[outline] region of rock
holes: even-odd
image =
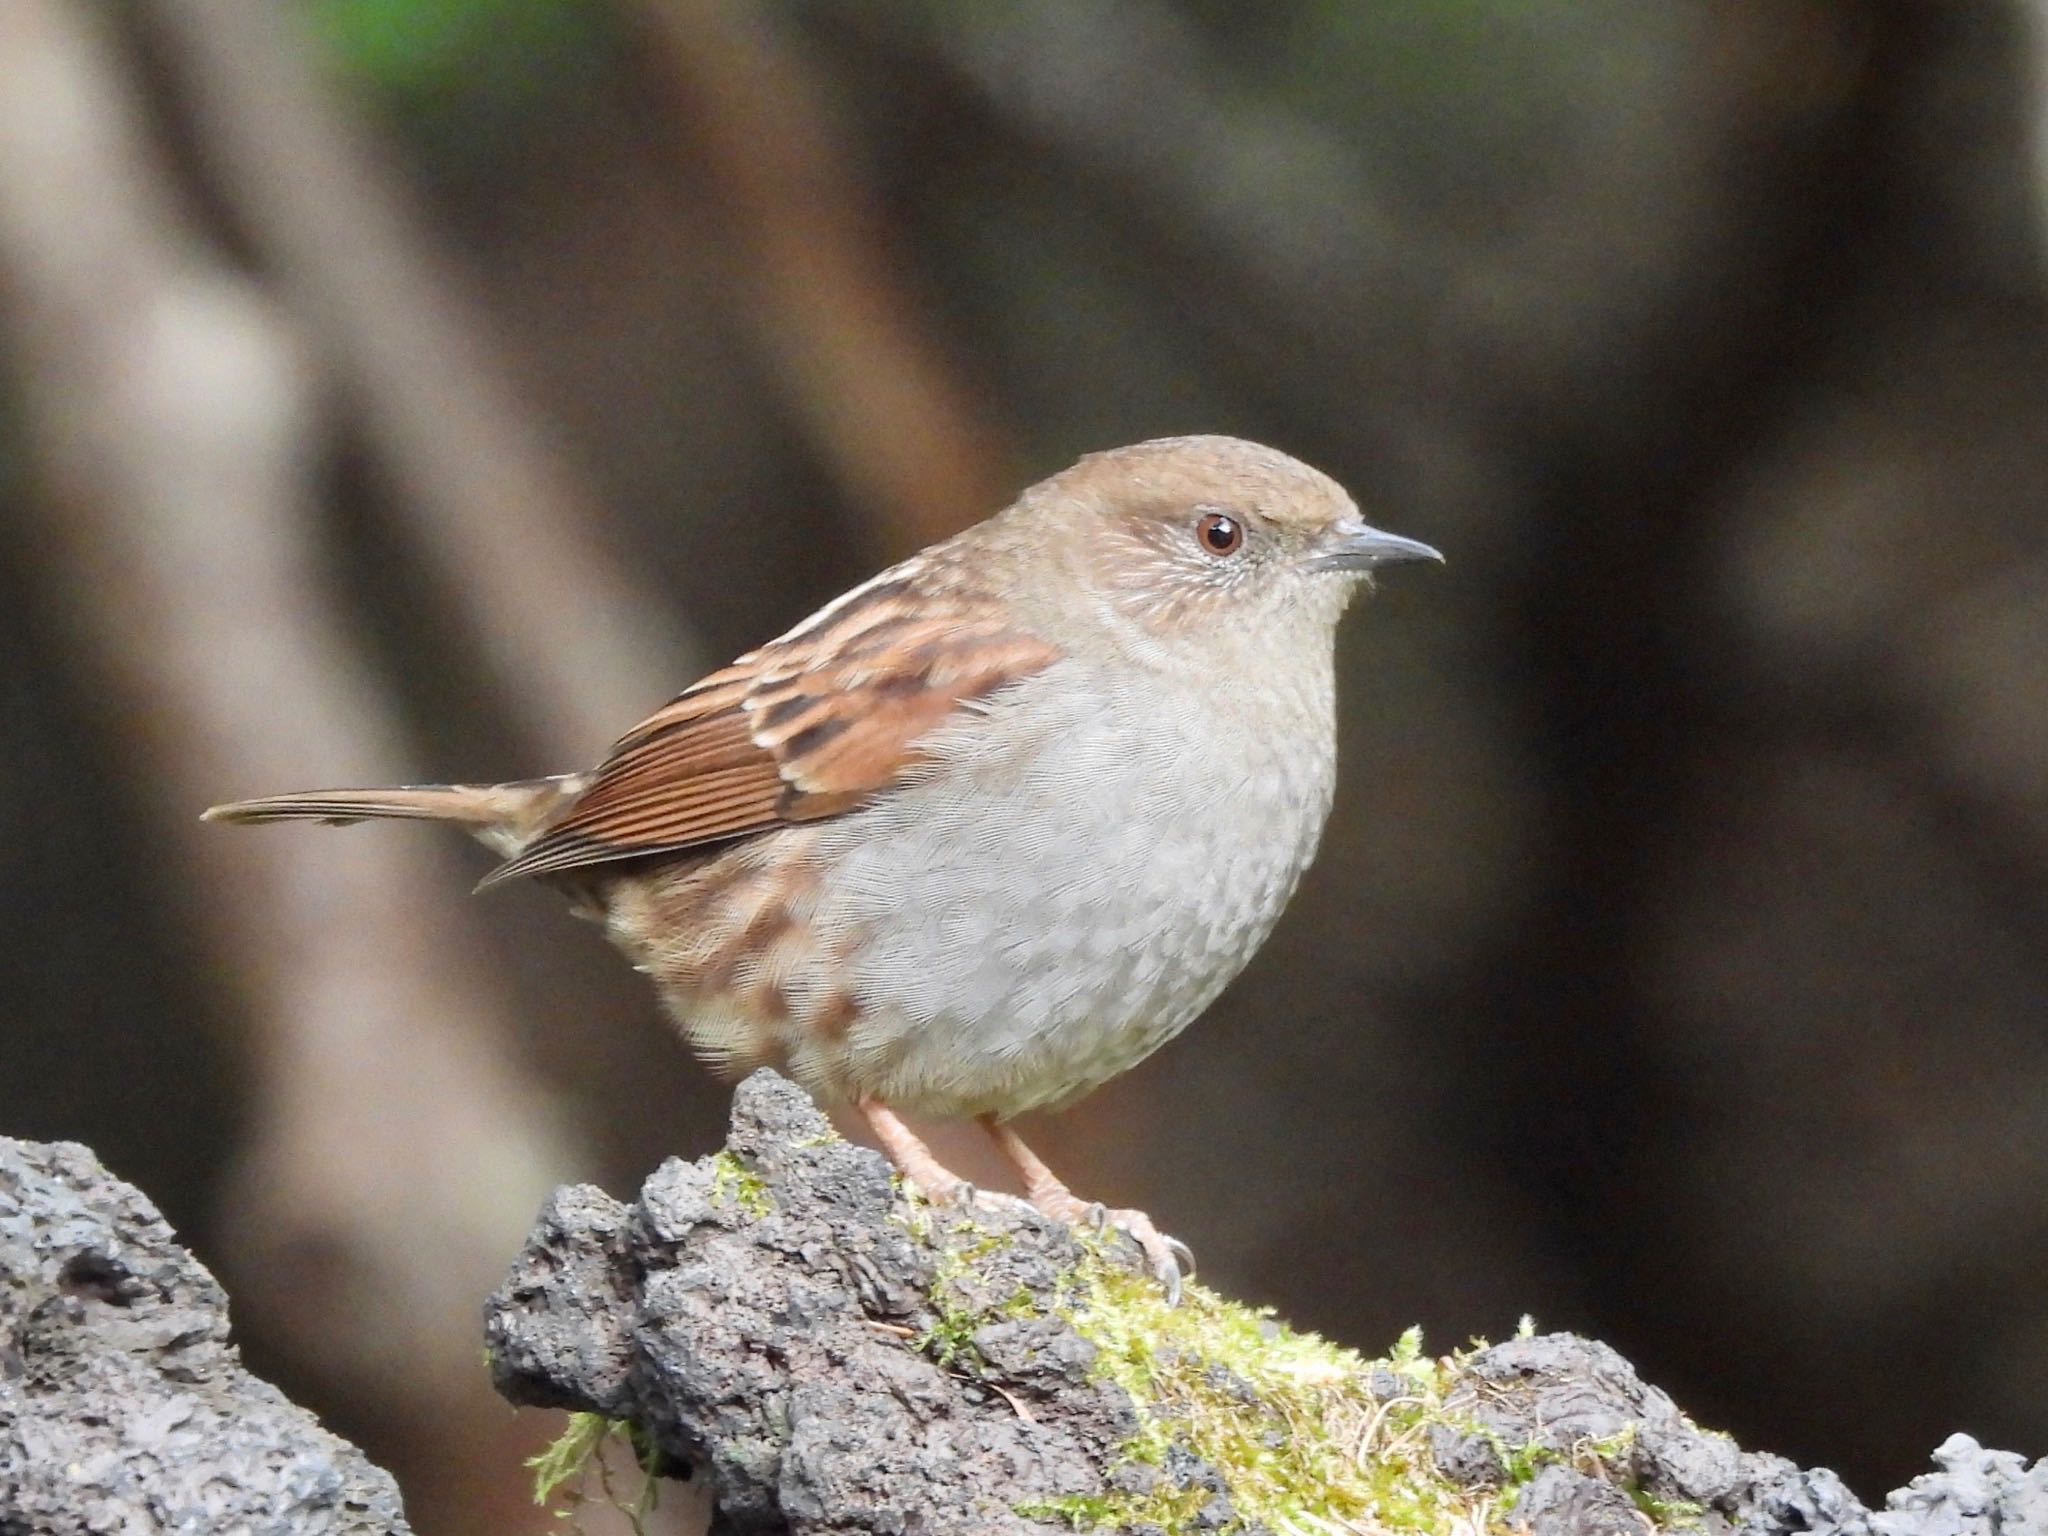
[[[169,1227],[142,1193],[112,1177],[84,1146],[0,1140],[0,1533],[10,1536],[121,1532],[245,1532],[351,1536],[408,1531],[392,1478],[242,1366],[229,1334],[226,1297],[209,1272],[178,1245]]]
[[[1741,1536],[2048,1536],[2048,1467],[1955,1435],[1935,1453],[1936,1467],[1871,1512],[1836,1478],[1701,1430],[1610,1347],[1564,1334],[1521,1338],[1448,1361],[1423,1360],[1411,1341],[1387,1361],[1367,1362],[1193,1288],[1182,1309],[1167,1310],[1148,1280],[1123,1302],[1086,1290],[1117,1258],[1086,1253],[1075,1233],[1013,1201],[952,1213],[904,1200],[879,1156],[839,1141],[799,1088],[765,1072],[740,1086],[727,1150],[697,1163],[665,1162],[629,1205],[590,1187],[556,1191],[486,1313],[494,1380],[508,1398],[628,1420],[669,1471],[708,1479],[721,1534],[791,1536],[895,1532],[1003,1536],[1092,1528],[1157,1533],[1339,1529],[1295,1519],[1363,1442],[1343,1437],[1294,1484],[1232,1482],[1320,1420],[1338,1377],[1350,1408],[1388,1431],[1370,1454],[1408,1458],[1370,1467],[1451,1524],[1487,1518],[1534,1536],[1631,1536],[1661,1528]],[[114,1532],[405,1533],[392,1480],[239,1364],[221,1290],[140,1193],[110,1177],[84,1147],[0,1141],[0,1536]],[[1140,1405],[1117,1383],[1134,1350],[1196,1395]],[[1223,1432],[1194,1434],[1195,1401]]]
[[[2038,1460],[2029,1469],[2018,1454],[1983,1449],[1972,1437],[1961,1433],[1951,1436],[1933,1455],[1941,1470],[1917,1478],[1889,1498],[1886,1512],[1871,1517],[1870,1526],[1877,1536],[2048,1536],[2048,1459]]]
[[[1351,1528],[1295,1518],[1330,1485],[1320,1476],[1248,1497],[1218,1446],[1247,1466],[1287,1444],[1338,1379],[1359,1425],[1409,1413],[1369,1454],[1400,1457],[1406,1508],[1435,1508],[1445,1525],[1488,1516],[1537,1536],[1634,1536],[1661,1528],[1732,1536],[2047,1536],[2048,1474],[1958,1435],[1936,1454],[1940,1465],[1873,1515],[1832,1473],[1752,1451],[1696,1426],[1611,1347],[1565,1334],[1518,1338],[1454,1362],[1357,1359],[1194,1289],[1179,1312],[1119,1313],[1114,1324],[1080,1304],[1075,1287],[1085,1256],[1074,1233],[1013,1202],[950,1213],[903,1200],[878,1155],[839,1141],[799,1088],[763,1072],[738,1089],[728,1150],[694,1164],[666,1162],[629,1206],[588,1188],[558,1192],[486,1315],[497,1384],[509,1398],[629,1419],[675,1468],[708,1477],[720,1532],[786,1536],[890,1532],[943,1536],[1087,1528],[1176,1532]],[[1216,1460],[1196,1454],[1186,1403],[1137,1405],[1102,1366],[1136,1328],[1155,1365],[1182,1365],[1225,1430],[1207,1438]],[[1206,1307],[1219,1334],[1168,1321]],[[1334,1439],[1331,1456],[1356,1456],[1357,1436]]]
[[[486,1313],[495,1380],[512,1401],[570,1407],[636,1421],[668,1454],[709,1474],[724,1524],[732,1533],[878,1531],[993,1533],[1063,1529],[1015,1509],[1104,1492],[1104,1470],[1135,1428],[1128,1399],[1086,1375],[1092,1350],[1069,1330],[1026,1319],[988,1324],[957,1344],[1003,1361],[1015,1385],[976,1392],[966,1362],[906,1348],[904,1341],[946,1326],[931,1300],[943,1251],[908,1228],[887,1167],[877,1155],[839,1140],[799,1087],[760,1073],[737,1090],[730,1147],[721,1159],[663,1164],[629,1208],[587,1189],[559,1193]],[[1030,1286],[1051,1287],[1072,1240],[1028,1211],[977,1212],[990,1251],[953,1304],[965,1312]],[[994,1250],[1021,1233],[1013,1256]]]
[[[1642,1536],[1645,1521],[1628,1495],[1613,1484],[1562,1465],[1546,1466],[1522,1489],[1508,1517],[1511,1526],[1527,1529],[1531,1536]]]

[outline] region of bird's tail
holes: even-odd
[[[203,820],[251,824],[287,820],[315,820],[338,826],[376,817],[457,823],[505,857],[513,856],[588,784],[588,775],[576,774],[496,784],[404,786],[303,791],[215,805],[203,812]]]

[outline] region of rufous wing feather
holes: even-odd
[[[631,858],[688,851],[775,827],[844,813],[899,783],[919,763],[918,741],[942,721],[1045,667],[1058,655],[1054,646],[1013,628],[996,602],[971,594],[918,592],[910,575],[893,575],[857,589],[796,629],[699,682],[619,740],[591,783],[529,846],[490,875],[483,884]]]

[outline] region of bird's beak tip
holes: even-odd
[[[1359,527],[1344,534],[1322,559],[1322,568],[1336,570],[1371,571],[1383,566],[1404,563],[1428,562],[1445,563],[1445,557],[1438,549],[1420,541],[1372,527]]]

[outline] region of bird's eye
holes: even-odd
[[[1244,526],[1237,520],[1225,514],[1212,512],[1202,515],[1196,526],[1197,538],[1204,549],[1215,555],[1226,556],[1236,553],[1244,542]]]

